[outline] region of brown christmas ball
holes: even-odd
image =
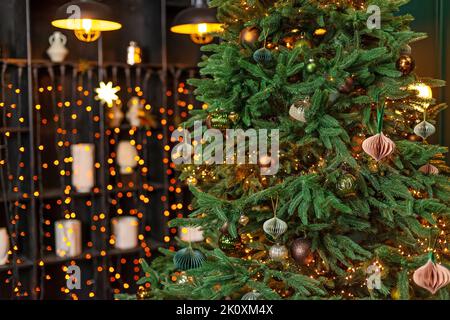
[[[296,83],[301,81],[302,79],[302,75],[299,73],[289,77],[288,80],[289,83]]]
[[[354,88],[354,81],[352,77],[348,77],[347,79],[346,77],[344,84],[343,84],[339,87],[339,91],[342,93],[350,93]]]
[[[360,153],[363,151],[362,148],[362,144],[365,139],[366,138],[364,134],[358,134],[352,137],[352,151],[356,153]]]
[[[397,61],[396,66],[399,71],[403,73],[403,75],[407,75],[411,73],[415,68],[415,62],[413,58],[411,56],[407,55],[401,55]]]
[[[311,250],[311,244],[309,240],[300,238],[293,241],[290,247],[291,255],[294,260],[299,264],[304,265],[308,264],[311,260],[312,253]]]
[[[260,31],[255,27],[247,27],[243,29],[242,29],[240,33],[240,40],[241,44],[246,45],[253,47],[255,46],[260,36]]]

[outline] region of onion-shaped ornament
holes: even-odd
[[[436,132],[436,128],[430,123],[426,121],[422,121],[422,122],[415,126],[414,131],[415,134],[420,137],[424,139],[426,139],[432,135]]]
[[[269,256],[272,260],[281,262],[287,259],[289,254],[288,250],[286,247],[286,246],[280,244],[276,244],[272,246],[269,251]]]
[[[258,63],[265,64],[269,63],[272,59],[272,54],[270,50],[264,47],[255,51],[253,55],[254,60]]]
[[[439,169],[436,167],[428,163],[428,164],[425,165],[419,168],[419,171],[427,175],[435,175],[439,174]]]
[[[301,99],[293,103],[289,111],[289,115],[296,120],[304,123],[306,122],[305,113],[305,112],[311,105],[309,97],[304,98],[306,99]]]
[[[282,220],[276,217],[275,217],[268,220],[263,224],[263,228],[264,232],[271,236],[274,239],[276,239],[287,231],[287,223]]]
[[[423,266],[419,268],[414,272],[413,277],[414,282],[419,286],[427,290],[431,293],[434,294],[440,289],[446,286],[450,283],[450,270],[439,264],[435,264],[434,258],[432,254],[430,254],[430,258],[427,263]]]
[[[202,266],[206,259],[203,253],[197,250],[192,249],[191,247],[187,247],[180,250],[174,255],[173,261],[176,268],[182,270],[187,270],[194,269],[198,268]]]
[[[377,161],[379,161],[384,158],[390,155],[394,152],[395,148],[395,143],[381,132],[381,133],[375,135],[365,140],[362,145],[363,150],[369,155]]]
[[[255,291],[251,291],[242,296],[241,300],[260,300],[261,296],[261,294],[259,292]]]

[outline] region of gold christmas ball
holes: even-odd
[[[239,219],[238,221],[240,225],[245,226],[247,225],[250,219],[249,218],[249,217],[243,214],[242,214]]]
[[[238,247],[240,243],[239,239],[237,238],[235,238],[228,234],[222,234],[219,238],[218,244],[220,249],[224,251],[229,251],[236,250]]]
[[[367,164],[367,166],[370,172],[373,173],[378,173],[379,171],[379,166],[377,161],[371,158],[370,158]]]
[[[241,44],[250,46],[254,47],[260,36],[260,31],[255,27],[247,27],[243,29],[242,29],[240,33],[240,40]]]
[[[137,300],[146,300],[150,299],[151,295],[151,293],[150,288],[146,288],[142,286],[140,286],[137,291],[136,296]]]
[[[400,292],[398,289],[399,288],[393,288],[391,291],[391,298],[394,300],[400,300],[401,297]]]
[[[356,179],[353,175],[349,174],[345,174],[337,180],[336,185],[336,189],[339,194],[340,195],[346,197],[355,196],[356,194]]]
[[[399,71],[403,73],[403,75],[407,75],[411,73],[415,68],[415,62],[413,58],[411,56],[407,55],[401,55],[397,61],[396,66]]]
[[[233,125],[236,124],[239,119],[239,115],[237,113],[233,112],[228,113],[220,111],[216,111],[209,114],[206,119],[206,124],[209,129],[214,129],[225,130],[229,128]]]

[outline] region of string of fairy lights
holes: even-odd
[[[26,111],[26,96],[22,88],[26,81],[22,68],[17,83],[7,81],[9,72],[18,66],[4,62],[2,72],[2,93],[0,104],[3,114],[2,133],[6,146],[0,161],[2,173],[7,172],[2,200],[6,203],[5,222],[11,242],[7,265],[0,267],[0,280],[11,287],[12,296],[46,298],[49,294],[62,299],[98,298],[98,283],[104,279],[113,295],[131,290],[141,276],[140,259],[152,257],[152,235],[153,227],[148,216],[161,214],[166,224],[170,218],[184,216],[186,208],[182,195],[184,191],[175,176],[174,165],[170,159],[171,142],[163,136],[175,130],[174,119],[178,122],[188,117],[188,111],[194,108],[192,93],[179,78],[173,79],[173,89],[167,89],[163,98],[158,97],[159,82],[164,79],[159,71],[152,69],[121,67],[105,68],[105,78],[111,79],[119,99],[117,103],[123,104],[135,96],[143,106],[145,113],[154,115],[151,125],[136,127],[123,120],[120,125],[103,127],[95,90],[99,85],[96,81],[94,66],[50,65],[33,65],[33,115],[35,123],[34,141],[35,171],[29,167],[29,159],[32,155],[26,138],[30,131]],[[91,143],[97,148],[94,165],[96,182],[88,194],[79,193],[72,183],[74,157],[70,149],[75,143]],[[75,257],[61,257],[55,254],[55,220],[77,220],[82,221],[82,254]],[[134,216],[139,220],[138,248],[123,252],[114,248],[116,241],[110,227],[111,217]],[[119,171],[117,149],[119,142],[125,137],[137,151],[135,174],[124,177]],[[82,279],[82,285],[89,290],[80,295],[66,287],[67,269],[71,265],[79,265],[88,275]],[[158,169],[154,155],[156,147],[162,149],[163,180],[167,179],[168,190],[162,190],[164,184],[159,182],[155,174]],[[161,240],[175,251],[174,242],[178,229],[172,227]],[[29,220],[32,213],[31,199],[36,203],[38,230],[33,230]],[[38,278],[36,282],[30,279],[23,281],[28,269],[37,270]],[[37,236],[39,252],[32,252],[33,233]],[[104,162],[99,155],[99,148],[104,148]],[[17,121],[9,131],[8,122]],[[187,76],[178,70],[177,77]],[[120,86],[121,79],[125,77],[125,85]],[[58,286],[58,292],[47,291]],[[13,170],[13,162],[17,162],[17,170]],[[153,208],[161,208],[161,213],[155,212]],[[106,113],[110,111],[109,106],[104,106]],[[102,198],[106,204],[104,208],[101,204]],[[101,185],[103,174],[105,185]],[[100,144],[104,138],[105,146]]]

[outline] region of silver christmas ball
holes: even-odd
[[[275,244],[270,248],[269,253],[270,258],[275,261],[281,261],[279,262],[286,260],[288,257],[288,250],[285,245]]]
[[[282,220],[276,217],[275,217],[268,220],[263,224],[263,228],[264,232],[271,236],[274,239],[276,239],[287,231],[287,223]]]
[[[414,131],[415,134],[420,137],[424,139],[426,139],[432,135],[436,132],[436,128],[430,123],[426,121],[424,121],[415,126]]]

